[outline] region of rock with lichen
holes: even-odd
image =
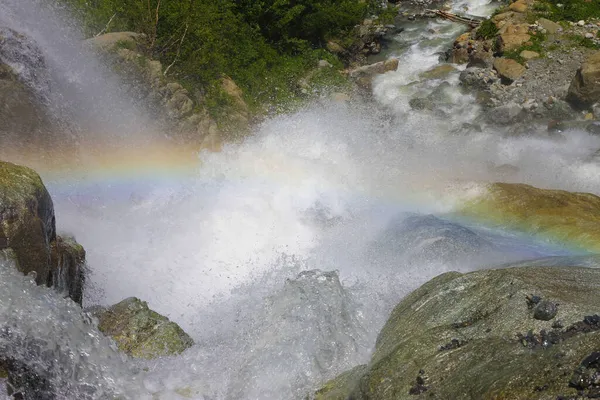
[[[148,359],[179,354],[193,345],[193,340],[174,322],[150,309],[146,303],[132,296],[107,309],[98,309],[94,313],[99,319],[98,328],[105,334],[113,338],[120,350],[133,357]]]
[[[396,307],[379,335],[374,354],[368,366],[361,366],[327,383],[315,394],[317,399],[446,399],[542,399],[575,398],[580,391],[593,394],[597,388],[589,378],[598,372],[598,363],[594,357],[600,337],[600,319],[597,315],[600,298],[600,269],[572,267],[552,267],[526,266],[515,268],[479,271],[467,274],[451,272],[438,276],[409,295]],[[536,319],[529,303],[532,292],[541,298],[561,304],[557,311],[563,324]]]
[[[47,285],[65,293],[80,305],[82,301],[85,272],[85,249],[70,236],[56,236],[55,217],[52,199],[38,174],[30,168],[0,161],[0,262],[10,262],[20,271],[26,274],[35,273],[37,283]]]

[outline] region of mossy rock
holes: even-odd
[[[34,171],[26,167],[0,161],[0,250],[10,248],[15,252],[18,270],[26,274],[36,272],[36,280],[38,284],[49,284],[49,274],[51,262],[50,253],[51,242],[55,240],[55,218],[52,200],[39,175]]]
[[[438,276],[407,296],[395,309],[378,337],[375,353],[360,377],[349,372],[329,382],[316,395],[318,399],[514,399],[555,399],[559,396],[576,396],[578,391],[569,384],[584,358],[600,349],[600,316],[594,324],[586,316],[597,314],[600,307],[600,270],[574,267],[526,267],[480,271],[467,274],[452,272]],[[535,320],[531,300],[535,296],[558,305],[558,315],[551,321]]]
[[[157,357],[175,355],[180,353],[193,345],[193,340],[176,324],[172,322],[167,318],[149,309],[147,303],[136,298],[130,297],[104,311],[98,312],[99,323],[98,327],[102,332],[115,340],[120,350],[136,358],[152,359]]]
[[[83,298],[83,292],[85,280],[86,264],[86,253],[84,248],[76,241],[74,237],[66,235],[60,235],[51,245],[51,249],[52,267],[50,271],[49,281],[56,290],[67,294],[73,300],[81,305]]]
[[[600,197],[586,193],[574,193],[565,191],[541,189],[523,184],[495,183],[487,186],[484,194],[468,202],[459,213],[469,217],[488,223],[542,237],[557,243],[567,244],[575,248],[595,252],[600,252]]]

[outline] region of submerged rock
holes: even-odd
[[[462,214],[479,220],[535,235],[541,235],[545,238],[561,244],[567,244],[584,250],[596,252],[600,251],[600,197],[586,193],[576,193],[558,190],[539,189],[525,184],[495,183],[487,186],[484,192],[466,204],[461,210]]]
[[[353,299],[341,283],[337,271],[327,272],[317,270],[303,271],[294,279],[288,279],[283,289],[268,297],[264,309],[259,315],[261,325],[256,336],[251,335],[250,356],[243,363],[237,377],[233,382],[227,398],[234,399],[261,398],[297,398],[310,388],[315,379],[333,377],[338,369],[348,367],[348,359],[355,359],[362,348],[366,348],[358,314]]]
[[[586,369],[596,371],[596,362],[585,362],[587,356],[596,351],[600,333],[593,317],[585,317],[597,312],[600,296],[600,270],[587,268],[563,267],[522,267],[464,273],[450,272],[436,277],[406,297],[395,309],[378,337],[375,352],[368,366],[355,369],[327,383],[315,396],[319,399],[410,399],[419,394],[435,399],[534,398],[554,399],[560,396],[577,396],[577,391],[571,384],[573,372],[581,363]],[[531,293],[560,302],[560,316],[569,328],[551,331],[551,323],[534,319],[525,299]],[[530,347],[529,342],[523,343],[527,336],[536,341],[543,339],[541,347]],[[524,337],[520,332],[532,332]]]
[[[193,345],[193,340],[174,322],[150,309],[146,303],[132,296],[105,310],[97,310],[96,314],[99,320],[98,328],[105,334],[113,338],[116,342],[120,350],[134,357],[149,359],[164,356],[177,355]]]

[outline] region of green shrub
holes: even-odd
[[[591,18],[600,18],[600,0],[546,0],[537,3],[534,7],[534,11],[541,13],[553,20],[558,21],[564,20],[569,21],[589,20]]]
[[[333,38],[344,40],[350,37],[355,25],[368,15],[383,13],[382,18],[389,18],[396,13],[392,7],[385,13],[379,0],[236,0],[53,0],[69,6],[89,37],[101,32],[132,31],[144,33],[147,38],[147,56],[161,61],[165,67],[173,64],[167,73],[191,90],[199,89],[206,93],[207,107],[217,115],[219,107],[226,107],[225,100],[215,87],[222,75],[228,75],[242,88],[250,106],[257,109],[270,104],[283,108],[296,103],[299,97],[297,82],[308,70],[313,69],[320,58],[325,58],[337,68],[343,67],[337,58],[322,49],[327,41]],[[336,80],[340,77],[332,74],[327,80]]]
[[[482,22],[477,30],[476,34],[478,38],[487,39],[491,39],[495,37],[498,33],[498,29],[494,23],[491,19],[487,19]]]

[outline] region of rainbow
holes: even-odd
[[[146,146],[113,148],[96,147],[92,151],[72,157],[67,153],[52,156],[36,152],[0,155],[2,159],[31,167],[39,173],[54,196],[91,195],[100,187],[115,195],[115,201],[119,201],[120,193],[130,193],[132,188],[162,185],[181,185],[211,177],[201,173],[204,159],[216,156],[208,152],[196,152],[182,146],[155,144]],[[600,230],[592,232],[581,224],[565,228],[560,216],[548,220],[556,226],[544,228],[539,219],[533,221],[515,211],[514,206],[498,204],[498,196],[489,195],[495,193],[485,184],[460,183],[414,187],[401,193],[393,188],[376,193],[358,190],[352,196],[366,198],[373,204],[391,209],[437,213],[463,225],[481,227],[503,232],[527,243],[538,242],[555,253],[587,254],[600,252]],[[280,185],[289,180],[300,180],[304,177],[298,167],[282,165],[281,158],[249,171],[232,176],[242,182],[251,183],[252,179],[268,180],[274,185]],[[559,193],[533,188],[538,191],[537,196]],[[345,186],[327,188],[333,191],[346,191]],[[600,227],[600,198],[598,198],[598,214]],[[512,203],[519,203],[513,199]]]

